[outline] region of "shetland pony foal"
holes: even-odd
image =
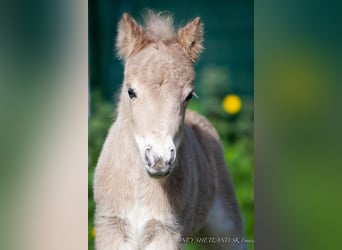
[[[120,57],[125,61],[124,81],[121,92],[116,121],[111,128],[106,139],[96,168],[94,190],[96,205],[96,249],[101,250],[182,250],[185,237],[193,236],[214,237],[208,247],[215,249],[245,249],[244,244],[232,243],[234,239],[243,237],[243,228],[230,176],[225,165],[223,153],[217,133],[204,117],[185,109],[194,92],[193,82],[194,78],[193,62],[197,60],[202,48],[203,25],[198,17],[177,32],[174,31],[172,17],[150,12],[145,18],[145,27],[140,26],[132,17],[125,13],[120,21],[116,46]],[[208,242],[209,238],[192,238],[193,241]],[[222,239],[227,242],[219,243]]]

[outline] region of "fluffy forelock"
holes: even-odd
[[[167,12],[160,12],[156,13],[150,10],[148,10],[143,17],[144,22],[144,26],[146,33],[150,40],[157,41],[164,41],[168,40],[173,39],[176,35],[173,25],[173,18],[171,14]]]

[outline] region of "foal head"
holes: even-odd
[[[141,26],[131,17],[126,13],[122,16],[119,26],[116,46],[119,56],[125,60],[125,66],[124,81],[122,89],[119,115],[124,116],[129,125],[130,132],[138,147],[145,168],[151,177],[163,177],[169,175],[174,167],[177,151],[182,139],[185,111],[188,103],[194,93],[193,81],[195,76],[193,68],[193,64],[197,59],[202,49],[202,23],[198,17],[184,27],[175,32],[173,27],[172,18],[161,14],[150,13],[145,18],[145,27]]]

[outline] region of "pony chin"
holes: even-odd
[[[145,169],[149,176],[156,179],[161,179],[165,178],[170,175],[173,169],[173,166],[166,166],[162,169],[158,171],[153,168],[152,168],[147,165],[145,165]]]

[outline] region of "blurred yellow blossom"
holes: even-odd
[[[225,97],[223,100],[222,105],[225,111],[228,113],[233,115],[238,113],[241,109],[242,105],[242,102],[239,96],[232,94],[230,94],[226,96]]]
[[[91,229],[91,235],[94,239],[96,235],[96,231],[94,227]]]

